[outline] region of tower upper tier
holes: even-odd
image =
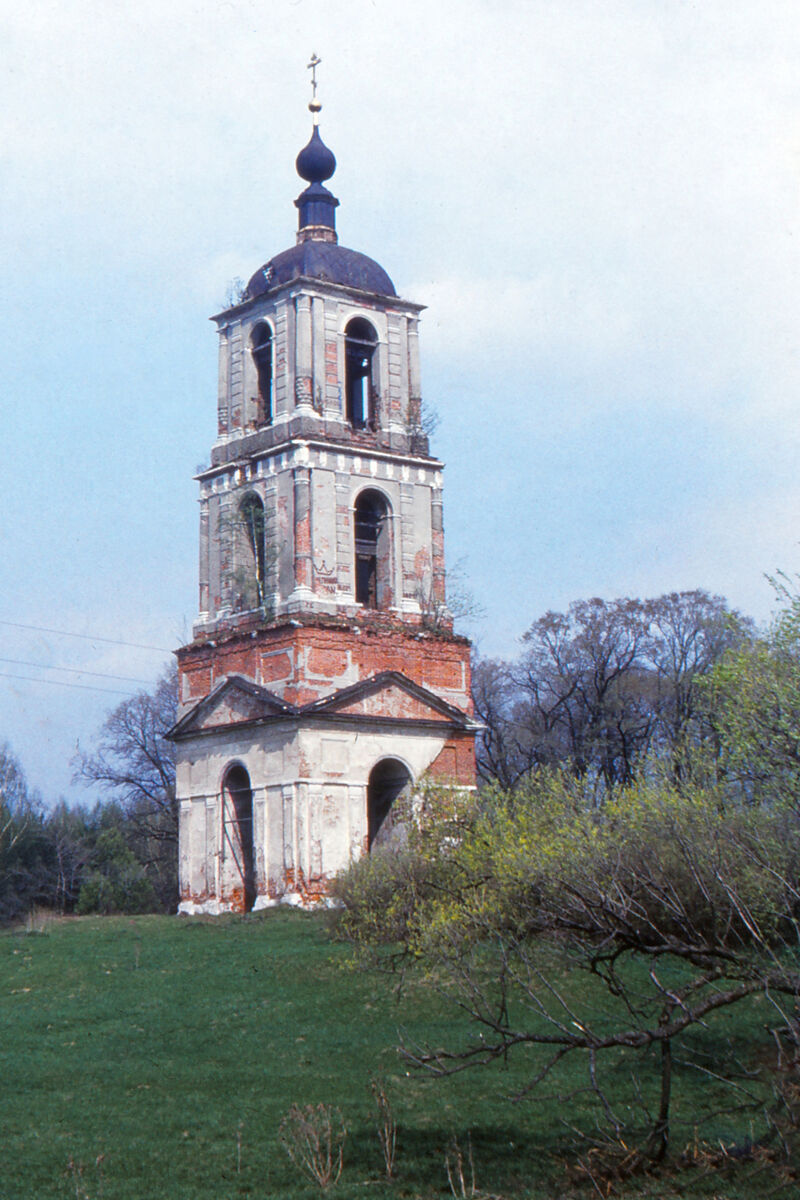
[[[300,217],[296,245],[271,258],[250,280],[239,301],[215,317],[220,334],[218,432],[209,467],[200,473],[201,507],[200,615],[197,630],[211,636],[254,622],[296,619],[388,620],[417,627],[425,621],[445,624],[441,463],[431,456],[421,421],[418,321],[422,306],[398,297],[390,277],[372,258],[339,245],[334,224],[338,199],[324,186],[337,165],[315,125],[310,140],[297,157],[297,170],[308,185],[295,202]]]
[[[238,302],[214,317],[220,332],[219,438],[212,455],[212,468],[297,437],[321,436],[330,441],[356,442],[427,458],[428,444],[421,426],[418,340],[418,317],[423,306],[399,298],[389,274],[371,257],[338,244],[335,216],[339,202],[324,184],[334,173],[337,160],[322,140],[316,123],[311,137],[296,159],[298,174],[308,183],[295,202],[299,216],[296,245],[273,256],[251,277]]]

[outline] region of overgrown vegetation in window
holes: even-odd
[[[219,522],[219,535],[228,545],[228,554],[223,556],[224,567],[224,579],[233,611],[242,612],[260,610],[269,618],[272,611],[272,592],[270,577],[277,561],[277,549],[267,544],[265,512],[262,499],[250,491],[238,505],[221,514]]]

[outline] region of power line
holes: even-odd
[[[92,685],[84,685],[52,679],[45,679],[14,674],[4,672],[0,672],[0,678],[7,678],[58,686],[66,687],[83,690],[92,690],[109,694],[128,696],[132,696],[134,692],[103,688]]]
[[[152,685],[153,681],[145,679],[124,676],[112,673],[94,671],[81,668],[72,668],[64,666],[50,665],[31,661],[0,657],[0,662],[37,668],[45,670],[52,670],[103,678],[114,679],[148,685]]]
[[[146,644],[132,643],[125,641],[94,635],[87,635],[22,623],[0,620],[0,625],[63,636],[77,638],[94,642],[103,642],[109,644],[156,651],[164,653],[173,653],[174,648],[168,648]]]

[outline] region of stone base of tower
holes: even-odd
[[[194,643],[180,651],[182,714],[172,733],[177,746],[177,789],[180,806],[180,868],[181,912],[253,911],[277,903],[324,904],[331,877],[374,846],[395,844],[404,831],[395,822],[395,800],[417,787],[423,777],[462,789],[475,786],[474,723],[469,702],[469,643],[463,638],[402,629],[385,622],[357,627],[315,622],[240,630],[212,641]]]

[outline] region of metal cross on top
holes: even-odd
[[[312,111],[318,111],[319,107],[316,97],[317,89],[317,83],[316,72],[317,66],[321,64],[321,59],[314,53],[312,53],[311,60],[307,65],[307,69],[311,70],[312,74],[311,78],[312,94],[312,100],[309,106]]]

